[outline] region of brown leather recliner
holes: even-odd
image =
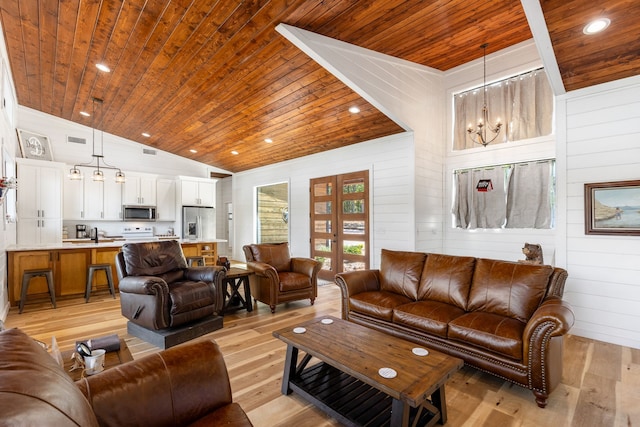
[[[224,290],[222,283],[225,276],[225,269],[219,266],[203,267],[188,267],[180,243],[174,239],[160,242],[126,243],[116,257],[116,265],[119,278],[119,286],[122,314],[132,322],[147,329],[158,330],[179,326],[205,317],[220,314],[224,301]]]
[[[287,242],[272,244],[252,244],[243,246],[248,268],[256,274],[251,279],[251,292],[254,299],[269,305],[273,314],[277,304],[309,298],[312,306],[317,296],[317,276],[322,264],[314,259],[290,256],[289,247]]]

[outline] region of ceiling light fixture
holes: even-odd
[[[264,141],[264,142],[269,143],[269,144],[273,142],[274,141],[270,138],[266,138]]]
[[[230,154],[237,155],[240,153],[238,151],[234,150],[230,152],[232,153]]]
[[[85,117],[90,117],[91,115],[90,113],[83,111],[81,111],[80,114],[81,115]]]
[[[495,126],[491,126],[489,118],[489,113],[486,98],[486,93],[487,89],[486,82],[486,49],[489,45],[486,43],[480,46],[483,50],[483,99],[482,116],[478,121],[478,123],[475,129],[469,124],[467,131],[472,141],[485,147],[496,139],[499,134],[502,125],[499,118],[498,118]],[[488,130],[495,135],[488,140],[487,130]]]
[[[145,132],[144,131],[141,135],[148,138],[149,137],[151,136],[149,133]]]
[[[96,66],[100,71],[107,72],[107,73],[111,71],[109,67],[101,63],[97,63]]]
[[[360,113],[361,110],[356,106],[351,106],[348,111],[353,114],[357,114]]]
[[[606,18],[599,18],[592,21],[586,25],[583,29],[583,33],[587,35],[592,35],[600,32],[606,29],[610,24],[610,20]]]
[[[193,149],[188,150],[192,153],[195,153],[193,154],[197,153],[197,150]]]
[[[92,180],[97,181],[104,181],[104,172],[100,169],[110,169],[117,170],[115,177],[115,183],[125,183],[125,174],[118,168],[110,165],[104,161],[103,148],[103,131],[100,130],[100,153],[96,155],[96,128],[94,123],[92,123],[93,138],[92,141],[92,159],[89,163],[77,164],[73,166],[69,173],[69,178],[72,180],[78,180],[82,179],[82,175],[78,167],[94,167],[95,169],[92,174]],[[92,113],[94,122],[95,122],[96,103],[102,106],[103,100],[94,97],[92,100]],[[101,118],[100,129],[102,128],[102,122],[103,116],[101,113]]]

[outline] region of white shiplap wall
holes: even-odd
[[[401,184],[408,187],[395,189],[397,196],[391,196],[384,200],[376,200],[388,213],[390,224],[394,221],[403,228],[408,221],[412,229],[411,233],[399,248],[406,250],[440,251],[442,247],[442,205],[443,201],[442,184],[443,151],[441,142],[444,134],[444,121],[443,74],[437,70],[342,42],[290,26],[282,24],[277,28],[285,37],[369,102],[408,131],[412,131],[414,139],[414,152],[410,160],[401,164],[387,163],[379,173],[390,173],[396,168],[413,168],[413,179]],[[397,182],[380,180],[380,186],[398,186]],[[410,199],[400,202],[406,191],[413,195]],[[395,248],[395,237],[387,238]],[[380,225],[373,223],[374,230]],[[384,233],[392,231],[385,228]]]
[[[617,344],[640,348],[640,236],[606,236],[585,234],[584,201],[584,183],[592,183],[631,180],[640,180],[640,76],[626,79],[570,93],[560,100],[566,110],[566,117],[561,117],[558,124],[564,127],[566,136],[567,217],[566,224],[567,269],[569,273],[565,294],[565,298],[572,304],[576,317],[576,324],[572,330],[575,334]]]
[[[255,187],[282,182],[289,182],[290,202],[289,209],[290,245],[291,253],[296,256],[310,256],[309,214],[310,210],[309,179],[363,170],[370,170],[370,199],[372,203],[370,215],[372,243],[371,262],[379,265],[380,248],[406,249],[406,242],[412,239],[413,229],[409,220],[412,216],[407,207],[412,205],[412,193],[408,190],[413,179],[413,168],[409,167],[413,157],[413,136],[409,133],[401,134],[325,152],[310,156],[235,174],[233,178],[233,194],[235,231],[233,251],[233,259],[244,260],[242,246],[255,242],[254,212],[256,212]]]
[[[116,166],[124,171],[131,171],[157,174],[162,170],[162,175],[171,176],[186,175],[184,176],[209,177],[209,171],[226,172],[220,169],[211,167],[205,164],[172,154],[123,138],[104,132],[104,159],[110,164]],[[18,127],[48,136],[52,144],[53,160],[69,164],[84,163],[91,161],[93,131],[90,118],[87,119],[87,126],[82,125],[25,107],[18,107]],[[67,135],[86,139],[86,144],[67,143]],[[156,155],[143,154],[144,147],[156,150]],[[99,139],[100,134],[96,131],[96,152],[100,151]]]
[[[552,230],[519,229],[467,230],[453,228],[451,209],[453,201],[453,170],[550,158],[556,158],[555,135],[521,142],[493,145],[466,150],[452,151],[453,94],[482,85],[483,63],[481,58],[448,71],[445,77],[447,88],[447,115],[445,184],[445,201],[443,209],[444,235],[444,253],[510,260],[525,259],[522,250],[524,243],[542,244],[545,263],[557,265],[556,252],[558,230],[564,226],[560,223]],[[530,40],[487,56],[487,79],[488,83],[540,67],[542,66],[534,41]]]
[[[11,173],[4,169],[6,164],[13,164],[17,151],[17,136],[15,131],[16,115],[15,108],[17,104],[14,87],[4,41],[4,33],[0,30],[0,147],[0,162],[2,162],[2,173],[6,175]],[[0,320],[5,320],[9,310],[7,283],[7,264],[6,249],[10,244],[15,244],[16,230],[16,223],[7,223],[5,219],[6,211],[6,201],[2,205],[2,211],[0,225]],[[14,193],[14,190],[9,190]]]

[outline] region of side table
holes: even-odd
[[[226,276],[224,280],[224,287],[225,299],[222,311],[224,313],[244,308],[250,313],[253,309],[253,305],[251,301],[251,294],[249,280],[249,275],[254,274],[252,271],[237,267],[233,267],[226,272]],[[237,306],[231,305],[234,298],[237,298],[241,304]],[[240,294],[240,287],[243,286],[244,296]]]
[[[105,355],[105,370],[125,363],[134,360],[128,348],[124,339],[120,339],[120,350],[108,352]],[[69,376],[75,381],[76,381],[82,378],[83,369],[78,369],[71,371],[70,370],[74,364],[72,356],[75,350],[69,350],[61,353],[64,363],[64,369]]]

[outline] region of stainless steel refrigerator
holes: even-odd
[[[183,206],[182,213],[182,236],[184,239],[201,240],[216,239],[216,226],[215,207],[207,207]]]

